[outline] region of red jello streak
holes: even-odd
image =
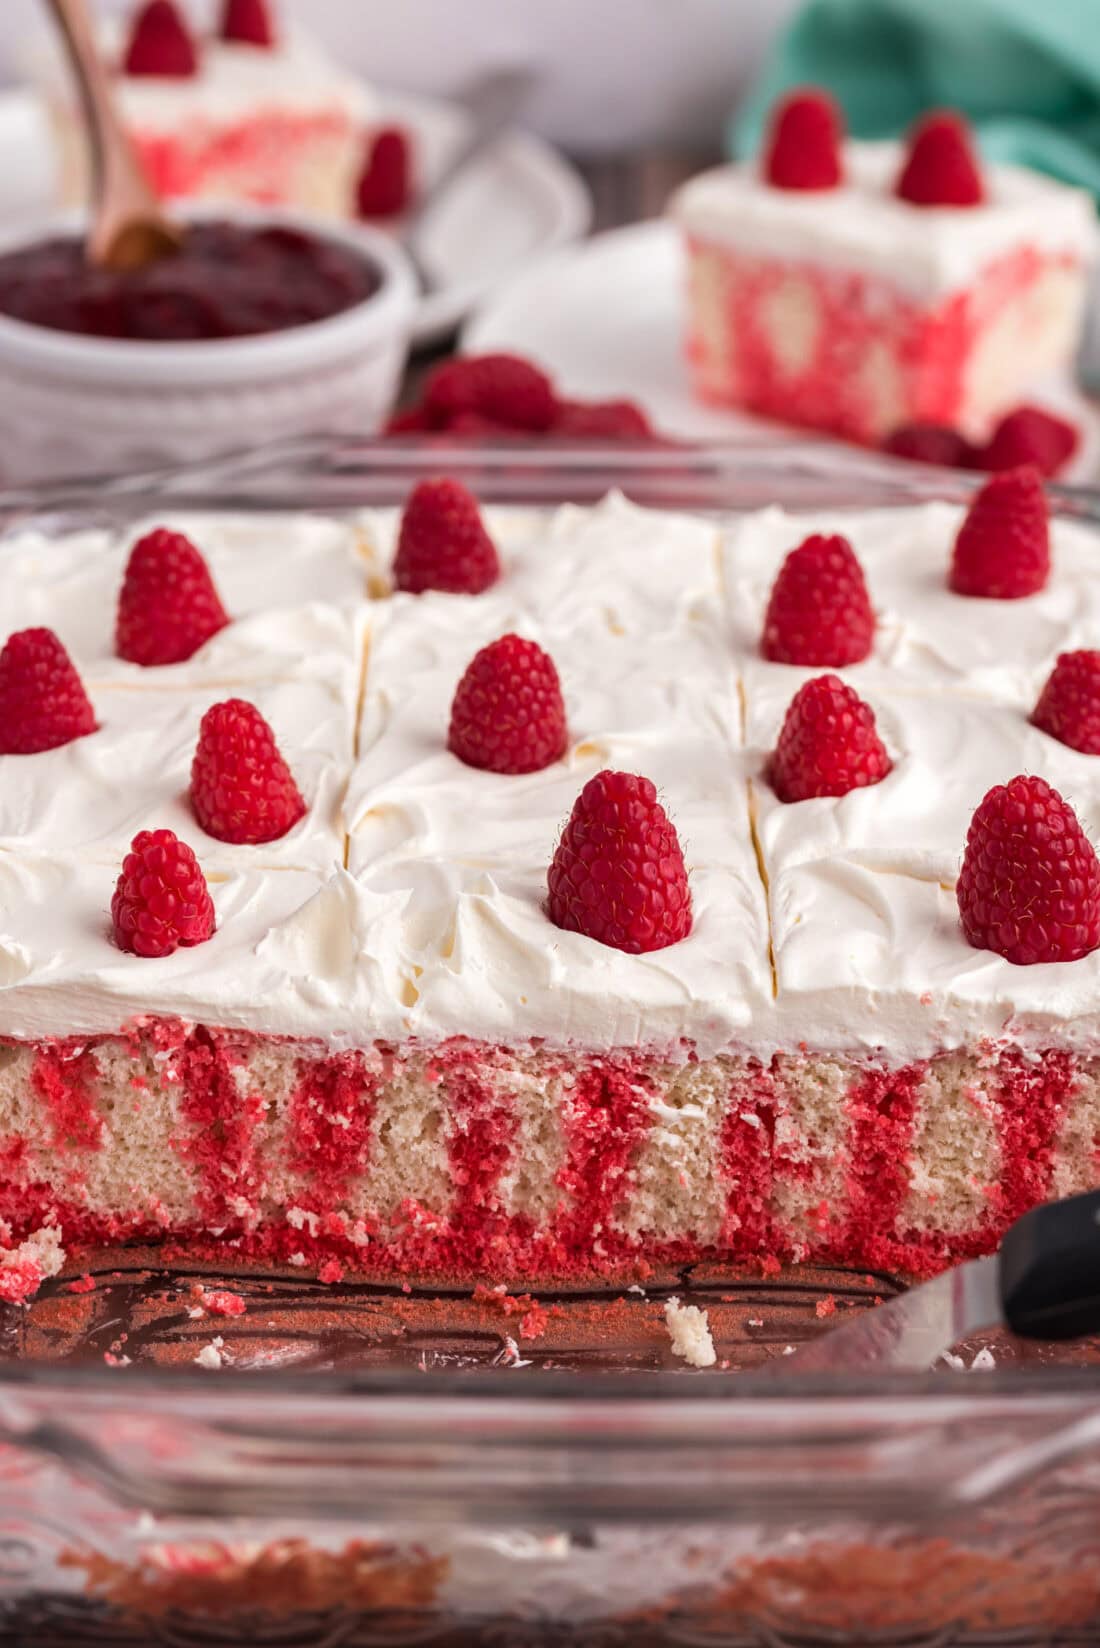
[[[232,1205],[239,1196],[254,1204],[262,1191],[265,1176],[255,1140],[265,1113],[263,1095],[246,1082],[238,1083],[236,1072],[246,1067],[247,1040],[200,1026],[191,1031],[171,1062],[183,1089],[182,1113],[191,1130],[180,1152],[194,1168],[200,1180],[195,1203],[202,1222],[218,1225],[238,1225],[240,1221]]]
[[[854,1079],[845,1102],[849,1125],[846,1172],[847,1204],[824,1241],[828,1251],[846,1264],[888,1269],[899,1261],[900,1244],[895,1231],[908,1194],[917,1093],[923,1073],[921,1066],[911,1066],[895,1071],[869,1070]]]
[[[568,1149],[566,1160],[558,1174],[558,1183],[569,1198],[555,1222],[554,1242],[567,1260],[582,1264],[600,1257],[605,1236],[612,1249],[622,1244],[611,1227],[616,1211],[628,1200],[632,1182],[632,1171],[651,1126],[650,1096],[652,1085],[643,1065],[609,1060],[595,1060],[564,1090],[563,1113]]]
[[[58,1041],[37,1050],[31,1073],[31,1083],[47,1112],[51,1126],[53,1148],[63,1154],[69,1151],[85,1153],[101,1150],[103,1142],[103,1121],[95,1106],[95,1094],[98,1072],[94,1055],[86,1042],[75,1043]]]
[[[485,1059],[474,1049],[461,1049],[447,1053],[443,1068],[450,1125],[447,1140],[450,1174],[457,1191],[448,1223],[456,1241],[455,1258],[469,1258],[487,1254],[508,1220],[497,1187],[514,1157],[518,1124],[512,1092],[502,1093],[481,1074]]]
[[[304,142],[340,137],[347,128],[347,119],[341,115],[284,116],[276,120],[270,113],[260,122],[245,122],[226,128],[193,126],[185,136],[140,133],[137,140],[144,169],[159,194],[187,195],[199,191],[210,178],[228,172],[236,174],[251,198],[264,202],[277,200],[285,191],[288,173],[287,158]]]
[[[776,1098],[772,1074],[761,1068],[756,1071],[748,1084],[738,1076],[731,1083],[721,1137],[721,1173],[729,1188],[721,1244],[732,1253],[758,1254],[770,1248],[774,1240],[771,1207]]]
[[[368,1070],[363,1053],[353,1052],[319,1059],[302,1059],[298,1066],[298,1083],[290,1103],[288,1157],[291,1173],[305,1181],[307,1187],[296,1199],[297,1204],[319,1214],[336,1210],[352,1186],[365,1175],[369,1162],[378,1080],[377,1075]]]
[[[997,1219],[997,1234],[1016,1219],[1049,1196],[1055,1145],[1060,1127],[1070,1107],[1075,1085],[1074,1061],[1068,1053],[1049,1051],[1033,1062],[1014,1052],[1002,1053],[998,1067],[997,1112],[1001,1159]]]

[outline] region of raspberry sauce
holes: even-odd
[[[53,238],[0,256],[0,314],[49,329],[87,336],[163,342],[210,341],[281,331],[336,315],[369,297],[379,286],[379,274],[367,258],[341,243],[279,225],[256,227],[224,221],[207,221],[190,226],[180,252],[136,271],[95,269],[86,262],[83,243],[78,238]]]

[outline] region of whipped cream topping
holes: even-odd
[[[211,38],[198,40],[199,73],[187,78],[129,76],[119,70],[114,83],[125,123],[145,133],[172,134],[185,122],[214,125],[233,124],[274,108],[298,114],[341,117],[364,125],[374,113],[374,100],[362,80],[341,70],[313,36],[300,30],[283,30],[272,50]],[[71,78],[57,52],[43,53],[42,70],[52,97],[75,109]],[[122,64],[129,35],[129,19],[107,20],[99,32],[103,52],[109,63]]]
[[[353,698],[357,690],[366,594],[377,569],[369,539],[355,526],[314,516],[211,517],[171,512],[140,523],[125,535],[94,528],[55,538],[35,529],[18,532],[6,539],[1,580],[4,634],[40,624],[54,629],[72,655],[90,692],[104,686],[192,691],[204,686],[230,688],[257,681],[314,679],[333,684]],[[147,668],[117,658],[113,644],[118,596],[131,547],[147,531],[160,526],[185,533],[202,553],[231,622],[186,663]]]
[[[802,1048],[905,1059],[1008,1033],[1029,1045],[1091,1046],[1100,1030],[1100,955],[1067,965],[1020,968],[966,945],[953,890],[971,812],[988,788],[1020,771],[1040,772],[1075,804],[1092,839],[1100,841],[1100,793],[1094,761],[1037,732],[1026,718],[1059,649],[1100,643],[1093,532],[1057,524],[1049,588],[1021,603],[953,597],[943,585],[960,511],[951,507],[790,517],[774,509],[729,525],[640,510],[613,496],[595,510],[487,512],[502,555],[502,580],[484,596],[367,597],[392,552],[396,521],[390,511],[344,526],[296,518],[188,523],[241,619],[182,667],[110,677],[109,636],[114,594],[99,562],[120,576],[127,544],[92,532],[57,539],[17,533],[0,563],[3,610],[36,601],[35,623],[73,613],[76,662],[90,682],[103,731],[56,753],[0,760],[0,1034],[22,1037],[109,1032],[136,1016],[159,1014],[342,1046],[414,1038],[428,1045],[453,1036],[596,1050],[639,1046],[675,1057]],[[783,556],[810,531],[845,531],[863,562],[880,624],[873,657],[841,673],[873,706],[895,767],[880,786],[784,807],[769,789],[765,768],[791,695],[814,672],[764,662],[757,647],[769,588]],[[553,927],[543,911],[547,868],[561,827],[586,780],[605,765],[647,774],[655,782],[685,847],[696,919],[688,940],[646,956],[629,956]],[[199,715],[225,686],[210,657],[243,647],[237,629],[256,640],[243,685],[273,723],[312,809],[282,843],[234,849],[205,838],[188,813],[184,786]],[[537,640],[558,664],[571,733],[566,757],[539,773],[511,777],[468,769],[445,748],[453,690],[475,651],[511,629]],[[219,929],[211,942],[156,962],[121,954],[111,942],[108,909],[122,850],[134,829],[168,824],[193,844],[211,883]]]
[[[354,695],[340,693],[337,683],[303,681],[250,682],[239,692],[197,683],[189,692],[105,687],[91,693],[99,727],[91,735],[34,756],[0,755],[0,853],[78,852],[90,859],[118,866],[136,833],[154,820],[192,846],[208,870],[284,865],[327,872],[343,857],[344,834],[341,807],[354,745]],[[198,826],[189,803],[190,772],[202,716],[207,709],[231,696],[243,696],[260,710],[271,726],[310,811],[283,839],[251,847],[215,841]]]
[[[934,296],[968,285],[986,265],[1022,246],[1037,246],[1051,255],[1090,260],[1097,251],[1096,208],[1089,194],[1023,168],[985,165],[987,202],[972,208],[933,208],[914,206],[892,194],[904,158],[901,144],[850,141],[844,145],[845,183],[837,189],[811,192],[777,189],[763,180],[757,162],[713,168],[687,183],[675,197],[671,211],[689,235],[766,256],[853,269],[883,277],[918,296]]]

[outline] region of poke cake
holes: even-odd
[[[1036,384],[1070,368],[1081,332],[1087,277],[1097,238],[1092,197],[1025,168],[983,164],[962,117],[939,110],[924,117],[904,143],[844,141],[841,112],[825,93],[809,89],[791,95],[776,109],[763,154],[755,161],[712,169],[684,185],[672,207],[686,242],[689,276],[687,352],[699,396],[874,445],[896,428],[932,423],[979,439]]]
[[[273,0],[220,0],[217,32],[208,37],[192,29],[186,9],[174,0],[135,0],[130,16],[104,25],[101,46],[114,71],[115,90],[122,116],[153,187],[160,196],[242,200],[343,216],[349,211],[363,157],[363,134],[374,113],[370,94],[359,79],[335,64],[309,32],[285,25]],[[88,197],[88,151],[76,90],[59,63],[52,59],[43,65],[43,85],[56,143],[61,199],[82,205]]]
[[[117,530],[14,527],[0,557],[0,596],[9,632],[0,660],[0,1290],[19,1299],[70,1253],[117,1241],[160,1241],[218,1261],[304,1266],[327,1281],[352,1273],[486,1280],[636,1277],[697,1260],[775,1265],[805,1258],[920,1274],[994,1246],[1007,1224],[1037,1200],[1100,1183],[1100,787],[1100,600],[1093,529],[1049,516],[1037,473],[998,474],[971,503],[794,516],[776,508],[730,520],[638,508],[613,495],[594,508],[484,510],[456,480],[421,481],[403,509],[356,516],[185,514]]]

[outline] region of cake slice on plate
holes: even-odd
[[[186,10],[174,0],[145,0],[120,25],[104,29],[103,48],[113,68],[121,111],[154,189],[160,196],[249,201],[342,216],[350,214],[363,153],[363,135],[372,117],[372,100],[364,83],[338,66],[308,32],[284,24],[273,0],[221,0],[218,32],[208,38],[191,30]],[[61,198],[80,205],[88,198],[87,151],[75,90],[59,65],[51,64],[44,84],[58,151]]]
[[[704,172],[681,189],[672,208],[685,236],[689,268],[688,358],[701,397],[872,444],[902,425],[932,423],[984,438],[996,417],[1018,403],[1037,381],[1070,369],[1080,336],[1087,276],[1096,245],[1095,212],[1089,195],[1022,168],[982,164],[963,119],[946,111],[927,115],[904,144],[843,141],[839,109],[823,93],[807,90],[790,96],[776,111],[765,151],[757,160]]]

